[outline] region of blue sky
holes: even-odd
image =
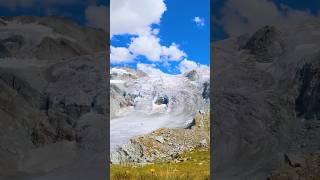
[[[137,53],[135,60],[130,63],[115,64],[117,65],[130,66],[135,67],[137,63],[153,64],[153,66],[159,68],[165,72],[174,73],[179,73],[179,66],[185,57],[188,61],[187,65],[195,66],[195,64],[209,65],[210,13],[209,4],[209,0],[194,1],[172,0],[163,0],[166,7],[166,9],[161,15],[160,21],[156,23],[151,23],[150,29],[159,29],[159,34],[154,36],[159,39],[159,45],[169,48],[174,43],[179,51],[184,52],[186,56],[181,59],[174,61],[169,60],[157,62],[151,61],[144,56]],[[303,18],[307,18],[312,17],[319,18],[320,12],[320,1],[312,0],[275,0],[271,1],[267,0],[258,0],[254,1],[250,0],[235,1],[227,0],[213,0],[211,12],[213,23],[211,30],[211,38],[216,41],[221,40],[233,35],[238,35],[242,33],[250,33],[261,25],[258,15],[265,14],[263,15],[272,17],[267,12],[280,15],[280,21],[276,19],[267,19],[269,23],[275,22],[280,23],[287,23],[295,20],[291,14],[298,12],[303,12]],[[90,18],[87,17],[86,11],[90,6],[95,7],[102,6],[106,9],[109,0],[52,0],[48,1],[44,0],[28,0],[24,1],[14,0],[2,0],[0,3],[0,16],[33,15],[41,16],[50,15],[54,15],[63,16],[74,20],[83,25],[87,24],[98,27],[105,27],[108,32],[104,17],[106,11],[98,13],[93,7],[91,14],[92,19],[96,18],[101,21],[94,21],[95,24],[90,23]],[[132,37],[138,37],[138,34],[128,35],[123,34],[119,35],[115,35],[110,44],[115,47],[128,47]],[[196,16],[204,20],[204,26],[199,25],[193,21]],[[242,19],[248,19],[248,24],[242,22]],[[228,17],[240,16],[236,18],[230,20]],[[144,2],[144,0],[137,0],[133,2]],[[145,8],[144,3],[138,7]],[[248,14],[248,9],[254,13]],[[160,0],[148,0],[156,2]],[[110,0],[112,1],[116,2],[118,0]],[[45,2],[51,2],[47,5]],[[152,7],[147,8],[152,9]]]
[[[211,14],[213,18],[213,23],[211,40],[216,41],[222,40],[229,37],[231,35],[238,35],[242,33],[252,33],[252,29],[253,30],[260,27],[262,19],[266,19],[268,23],[283,24],[290,23],[294,22],[297,18],[292,15],[298,12],[301,13],[300,18],[305,19],[312,17],[313,18],[319,18],[320,12],[320,1],[314,0],[258,0],[254,1],[250,0],[243,0],[240,5],[240,1],[222,0],[213,0],[212,9]],[[241,18],[249,21],[246,23],[241,22]],[[271,19],[272,15],[276,15],[277,19]],[[235,32],[236,29],[238,33]],[[265,17],[267,16],[271,18]]]
[[[199,65],[209,65],[210,63],[210,0],[193,1],[175,0],[173,1],[169,0],[165,0],[166,11],[162,15],[159,23],[151,23],[149,27],[152,29],[159,29],[159,33],[154,37],[159,38],[159,43],[161,46],[170,47],[174,43],[176,44],[179,50],[184,52],[185,56],[178,60],[163,59],[158,61],[152,60],[140,53],[135,53],[135,59],[129,62],[123,61],[117,61],[117,63],[113,63],[113,66],[125,66],[136,67],[137,63],[151,64],[156,68],[158,68],[162,71],[167,73],[176,74],[180,73],[179,67],[180,63],[184,60],[195,62]],[[111,37],[111,46],[116,47],[124,47],[130,49],[129,47],[133,38],[138,38],[142,36],[133,32],[130,34],[120,34]],[[113,11],[112,3],[116,3],[116,0],[111,0],[111,18],[117,19],[116,18],[116,10]],[[196,23],[194,17],[198,17]],[[110,26],[113,26],[113,25],[112,21]],[[163,1],[161,0],[153,0],[156,1]]]
[[[77,22],[78,23],[84,25],[89,24],[85,13],[87,8],[91,6],[93,7],[102,6],[105,8],[109,1],[110,0],[52,0],[48,1],[44,0],[27,0],[23,1],[15,0],[2,0],[0,3],[0,16],[19,16],[23,15],[42,16],[54,15],[57,16],[62,16]],[[96,16],[93,13],[92,16]],[[101,19],[102,17],[96,17]],[[104,16],[104,21],[106,18]],[[103,25],[98,25],[101,26]]]
[[[176,0],[167,0],[166,3],[168,7],[168,11],[164,14],[161,26],[160,36],[164,43],[165,44],[169,45],[169,43],[173,41],[179,43],[182,49],[188,54],[188,58],[196,61],[202,64],[209,64],[210,54],[209,56],[210,46],[210,11],[209,0],[194,1]],[[205,26],[198,26],[193,22],[193,18],[196,16],[204,18],[205,22]]]

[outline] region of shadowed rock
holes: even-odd
[[[198,74],[196,70],[194,70],[190,71],[190,72],[186,74],[186,76],[189,80],[194,81],[198,79],[199,78]]]
[[[258,62],[270,62],[274,61],[277,57],[284,53],[285,49],[284,48],[283,38],[284,38],[282,33],[273,26],[265,26],[257,31],[248,41],[243,48],[248,50],[253,54],[260,57],[259,59],[260,61]]]
[[[168,104],[169,103],[169,99],[168,96],[164,95],[165,96],[161,96],[156,99],[155,104],[159,105],[164,104]]]

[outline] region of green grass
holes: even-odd
[[[153,164],[141,165],[137,164],[119,165],[111,165],[111,180],[210,180],[210,153],[208,149],[198,149],[193,151],[184,153],[179,159],[184,160],[178,163],[170,162],[156,162]]]

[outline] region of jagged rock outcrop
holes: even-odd
[[[266,179],[272,172],[280,167],[283,161],[283,154],[298,154],[311,153],[319,150],[320,146],[319,136],[320,134],[318,114],[318,69],[320,46],[319,36],[320,22],[315,20],[312,20],[281,27],[266,26],[258,30],[244,43],[236,37],[217,42],[212,45],[213,63],[214,70],[212,78],[213,116],[213,132],[214,156],[211,158],[215,160],[213,178],[230,180],[235,179]]]
[[[260,57],[256,59],[260,62],[271,62],[275,60],[284,53],[285,49],[284,42],[285,34],[281,33],[276,27],[272,26],[265,26],[257,31],[248,41],[243,48],[249,50],[251,54],[258,56]]]
[[[203,88],[202,97],[205,99],[209,99],[210,97],[210,82],[207,82],[203,83]]]
[[[128,99],[126,99],[126,92],[120,87],[122,86],[117,86],[113,84],[111,84],[110,87],[110,118],[113,118],[117,113],[120,109],[121,108],[130,105]]]
[[[192,70],[186,74],[186,76],[189,80],[194,81],[198,79],[199,77],[199,76],[196,70]]]
[[[302,116],[308,120],[313,119],[320,119],[320,98],[319,94],[320,92],[319,90],[320,86],[320,69],[319,65],[320,57],[320,52],[314,57],[314,61],[310,63],[305,63],[300,69],[297,73],[297,78],[299,82],[298,87],[298,89],[299,93],[297,98],[296,99],[295,105],[296,111],[298,116]]]

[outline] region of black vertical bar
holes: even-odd
[[[107,155],[106,164],[106,172],[107,176],[106,179],[110,180],[110,55],[109,57],[110,51],[110,0],[106,0],[107,2],[107,19],[106,17],[107,23],[107,28],[106,28],[108,31],[106,35],[107,35],[106,42],[107,47],[106,48],[107,51],[106,62],[107,67],[106,65],[107,89],[107,102],[108,106],[107,111],[107,118],[106,127],[107,133],[106,137],[107,141],[106,146],[106,157]]]

